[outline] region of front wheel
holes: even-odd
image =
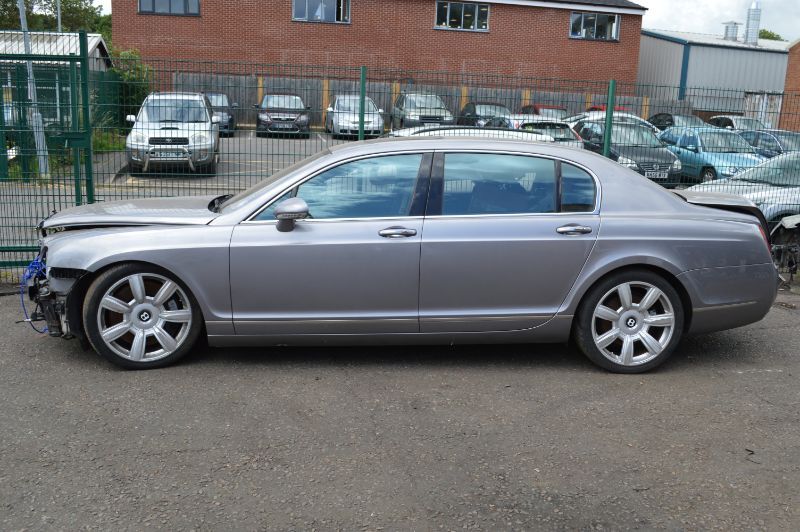
[[[598,284],[585,296],[577,315],[573,336],[580,350],[598,366],[617,373],[641,373],[654,368],[661,364],[670,356],[681,339],[683,333],[684,315],[683,305],[675,288],[659,275],[645,270],[631,270],[612,275]]]
[[[196,301],[184,286],[166,272],[154,267],[136,264],[126,264],[111,268],[97,277],[88,290],[84,301],[83,312],[84,327],[90,343],[97,352],[113,363],[127,369],[147,369],[165,366],[173,363],[188,353],[196,342],[202,330],[202,317]]]
[[[717,174],[714,168],[708,168],[704,169],[701,175],[701,181],[704,183],[713,181],[717,179]]]

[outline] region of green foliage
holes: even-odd
[[[150,92],[153,79],[153,69],[142,61],[139,53],[135,50],[119,51],[115,57],[113,71],[120,77],[119,88],[119,99],[123,117],[129,114],[137,114],[140,106]]]
[[[102,15],[100,6],[94,6],[94,0],[61,0],[62,22],[62,31],[72,31],[85,30],[89,32],[102,33],[105,40],[110,41],[111,33],[110,15]],[[26,13],[29,29],[33,31],[53,31],[57,29],[57,0],[26,0]],[[19,12],[17,6],[17,0],[0,0],[0,29],[20,29]]]
[[[762,39],[769,40],[784,41],[783,37],[779,34],[775,32],[765,29],[761,29],[759,33],[759,38]]]

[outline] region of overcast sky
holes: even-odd
[[[730,20],[745,23],[747,9],[753,0],[632,0],[650,9],[644,19],[644,27],[654,29],[663,29],[718,34],[724,33],[722,23]],[[786,39],[791,41],[800,38],[800,7],[797,0],[761,0],[762,8],[762,27],[777,32]],[[107,13],[111,13],[111,0],[97,0]]]

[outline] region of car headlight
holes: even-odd
[[[138,144],[143,144],[147,143],[148,139],[147,135],[143,133],[139,132],[132,132],[131,135],[131,143]]]
[[[269,114],[267,113],[259,113],[258,117],[261,121],[270,122],[271,122],[271,118]]]
[[[680,160],[681,159],[676,159],[673,163],[670,171],[677,172],[682,170],[682,164]]]
[[[722,175],[727,176],[732,176],[738,173],[740,170],[738,167],[734,166],[728,166],[730,167],[726,167],[722,168]]]
[[[617,161],[620,165],[624,166],[633,170],[638,170],[639,168],[638,164],[633,160],[624,156],[620,156]]]
[[[210,138],[207,134],[203,133],[197,133],[197,134],[192,135],[191,140],[193,144],[204,144],[210,142]]]

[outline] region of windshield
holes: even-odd
[[[702,127],[706,125],[703,120],[696,116],[690,115],[673,115],[674,123],[675,127]]]
[[[790,152],[793,151],[800,151],[800,133],[775,133],[774,135],[778,138],[783,147],[784,151]]]
[[[496,116],[510,116],[510,110],[504,106],[500,105],[488,104],[476,104],[476,112],[478,116],[488,117],[489,116],[493,117]]]
[[[753,153],[753,149],[742,137],[735,133],[720,131],[718,132],[703,132],[699,133],[700,138],[704,151],[719,153]]]
[[[351,112],[355,113],[360,111],[360,97],[348,97],[346,98],[341,98],[337,99],[337,110],[344,112]],[[374,113],[378,111],[377,107],[370,98],[365,98],[365,112]]]
[[[614,124],[612,128],[612,144],[623,146],[640,147],[662,147],[662,144],[652,131],[647,128],[639,126],[634,126],[619,124]]]
[[[740,129],[755,130],[766,129],[764,123],[757,119],[742,117],[736,117],[737,128]]]
[[[265,95],[262,101],[261,107],[263,108],[301,110],[306,108],[302,100],[299,96],[289,95]]]
[[[776,186],[800,186],[800,153],[795,153],[771,159],[759,166],[747,170],[730,179],[733,181],[742,181],[760,183]]]
[[[145,122],[167,122],[190,123],[205,122],[209,121],[206,107],[200,100],[182,100],[174,99],[158,98],[149,100],[143,105],[142,112],[142,117]]]
[[[213,107],[229,107],[229,102],[228,97],[224,94],[207,93],[210,102]]]
[[[435,95],[416,95],[408,97],[406,107],[409,109],[446,109],[445,105],[439,97]]]
[[[557,141],[561,141],[568,140],[572,141],[577,140],[567,124],[541,123],[527,123],[522,125],[521,129],[537,133],[551,136]]]

